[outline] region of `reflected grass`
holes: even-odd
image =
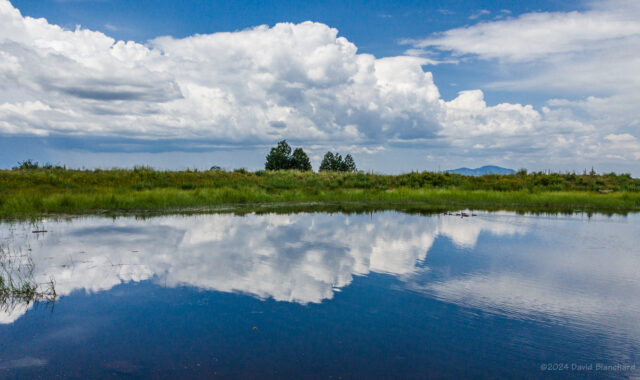
[[[6,245],[0,243],[0,311],[10,312],[17,307],[41,302],[52,303],[56,301],[57,297],[54,279],[52,278],[44,284],[40,284],[35,281],[33,274],[35,265],[31,257],[28,253],[14,252]]]

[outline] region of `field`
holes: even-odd
[[[255,210],[283,207],[320,207],[393,209],[408,208],[429,211],[440,211],[467,208],[492,210],[499,209],[540,212],[592,211],[610,213],[622,213],[640,210],[640,180],[624,174],[527,173],[523,171],[513,175],[489,175],[474,177],[446,173],[416,172],[392,176],[362,173],[353,173],[280,171],[270,172],[249,172],[243,169],[232,171],[159,171],[144,167],[129,169],[95,170],[73,170],[57,167],[39,168],[0,170],[0,218],[22,218],[50,214],[112,213],[203,211],[233,207]]]

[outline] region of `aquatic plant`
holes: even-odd
[[[50,303],[55,301],[57,297],[54,278],[50,278],[48,282],[41,284],[36,282],[33,275],[35,266],[30,254],[12,250],[8,245],[0,243],[0,311],[9,312],[19,305],[29,305],[33,303],[44,302]]]

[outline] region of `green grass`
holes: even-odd
[[[11,282],[11,280],[0,275],[0,310],[7,311],[18,305],[28,305],[35,302],[54,302],[57,298],[53,281],[45,286],[36,284],[32,282],[25,281],[18,283]]]
[[[334,207],[362,209],[366,208],[431,210],[438,211],[465,208],[496,210],[570,212],[574,211],[625,212],[640,210],[640,180],[625,174],[592,175],[530,173],[520,172],[514,175],[488,175],[480,177],[471,177],[445,173],[416,172],[393,176],[359,173],[321,173],[286,171],[271,172],[225,171],[156,171],[149,168],[138,167],[131,170],[120,169],[106,170],[69,170],[61,168],[33,168],[18,170],[0,170],[0,218],[20,218],[51,214],[166,212],[219,210],[231,206],[247,209],[263,209],[271,207],[305,207],[323,205]],[[613,192],[606,194],[598,193],[604,190]]]
[[[18,252],[13,252],[2,242],[0,242],[0,311],[10,311],[15,307],[19,305],[28,305],[34,302],[55,302],[57,297],[53,278],[47,284],[37,284],[33,278],[34,264],[29,255]]]

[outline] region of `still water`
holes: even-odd
[[[0,240],[5,257],[20,257],[32,266],[19,274],[43,285],[53,280],[58,297],[54,304],[15,302],[0,306],[0,378],[372,378],[639,378],[640,370],[640,215],[614,216],[561,215],[543,216],[480,212],[468,218],[452,215],[421,216],[390,212],[366,214],[210,215],[153,217],[148,219],[89,217],[28,223],[0,223]]]

